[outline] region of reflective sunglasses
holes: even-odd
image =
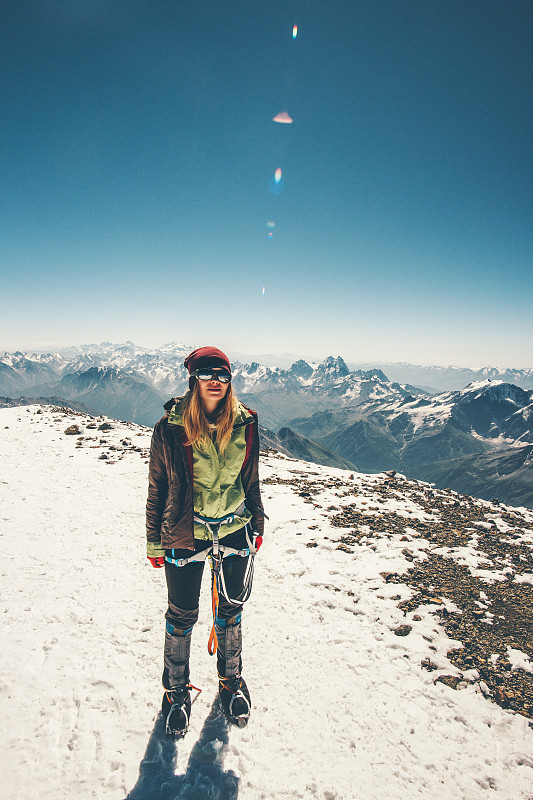
[[[199,380],[204,381],[216,380],[222,383],[227,384],[231,382],[231,373],[226,370],[219,371],[214,369],[207,368],[203,369],[198,369],[191,374]]]

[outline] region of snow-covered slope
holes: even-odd
[[[194,703],[190,732],[178,745],[164,740],[159,711],[165,602],[165,577],[144,559],[144,508],[150,431],[139,426],[94,418],[61,409],[30,407],[0,409],[1,586],[3,613],[3,657],[0,663],[2,794],[12,800],[195,798],[366,800],[529,799],[533,782],[533,734],[526,715],[527,691],[522,693],[524,715],[499,707],[487,697],[512,706],[530,676],[531,663],[520,642],[520,628],[512,628],[511,646],[494,649],[483,674],[450,631],[465,639],[479,612],[477,649],[500,630],[490,611],[493,594],[505,588],[516,598],[530,589],[533,514],[471,500],[383,474],[369,476],[313,465],[272,453],[262,456],[263,493],[270,522],[257,562],[254,590],[244,612],[244,671],[255,707],[248,728],[228,730],[215,708],[216,668],[206,649],[210,620],[207,573],[193,644],[191,680],[203,690]],[[501,697],[490,683],[500,660],[504,664]],[[458,579],[472,581],[463,594],[457,592]],[[505,679],[518,687],[511,698]],[[457,580],[443,581],[453,567]],[[64,433],[72,425],[79,426],[79,434]],[[429,578],[435,564],[445,566]],[[506,615],[506,599],[497,608]]]

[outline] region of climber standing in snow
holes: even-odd
[[[216,652],[219,681],[219,705],[229,721],[241,727],[247,724],[251,706],[249,691],[242,676],[242,645],[241,622],[243,604],[251,590],[254,557],[262,542],[265,515],[263,511],[258,474],[259,446],[257,415],[239,402],[232,391],[230,362],[223,352],[214,347],[203,347],[191,353],[183,362],[189,373],[189,391],[181,398],[175,398],[165,405],[166,415],[154,427],[150,452],[148,497],[146,506],[147,556],[152,566],[165,568],[168,593],[165,634],[162,709],[168,735],[177,739],[187,732],[191,707],[189,673],[189,661],[192,630],[198,619],[200,590],[205,560],[210,561],[213,613],[213,626],[208,647],[211,654]]]

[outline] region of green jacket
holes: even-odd
[[[188,445],[182,422],[180,398],[167,415],[154,426],[150,455],[148,499],[146,509],[147,537],[147,552],[149,556],[163,555],[165,549],[194,549],[194,538],[210,538],[210,533],[204,524],[194,522],[194,513],[213,518],[220,518],[237,510],[244,500],[247,510],[232,522],[219,528],[221,537],[241,528],[248,520],[256,532],[263,534],[264,518],[258,477],[259,444],[257,415],[239,402],[231,437],[223,457],[219,453],[214,443],[210,443],[206,451]]]

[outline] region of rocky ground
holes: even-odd
[[[134,423],[120,422],[120,429],[129,428],[132,432],[131,436],[122,436],[119,440],[115,435],[110,439],[110,434],[116,427],[104,416],[82,425],[74,423],[65,428],[64,433],[76,437],[76,448],[85,449],[96,449],[102,451],[98,456],[100,460],[107,461],[110,465],[132,454],[137,454],[148,461],[149,454],[149,445],[147,445],[147,432],[139,432],[139,426]],[[86,418],[84,414],[67,409],[57,408],[53,410],[59,415],[54,421],[58,421],[62,417],[81,417]],[[136,444],[135,437],[142,437],[142,444]]]
[[[533,720],[533,512],[503,506],[496,500],[490,503],[447,490],[437,490],[426,483],[406,480],[403,476],[389,473],[372,476],[352,476],[353,488],[344,479],[314,480],[307,473],[287,479],[271,478],[264,482],[289,484],[307,502],[321,508],[320,495],[326,490],[333,490],[339,501],[325,509],[333,528],[338,530],[337,548],[344,551],[348,557],[357,557],[358,546],[371,546],[377,538],[398,538],[406,544],[402,553],[409,566],[404,573],[380,573],[386,583],[407,585],[412,591],[412,597],[397,603],[407,619],[396,631],[397,636],[408,636],[421,618],[416,611],[428,605],[450,638],[462,644],[446,654],[460,674],[440,675],[437,679],[457,690],[476,682],[486,698]],[[421,668],[432,671],[438,668],[429,657],[421,661]],[[318,541],[308,541],[307,547],[321,546]],[[400,501],[404,508],[392,508]]]

